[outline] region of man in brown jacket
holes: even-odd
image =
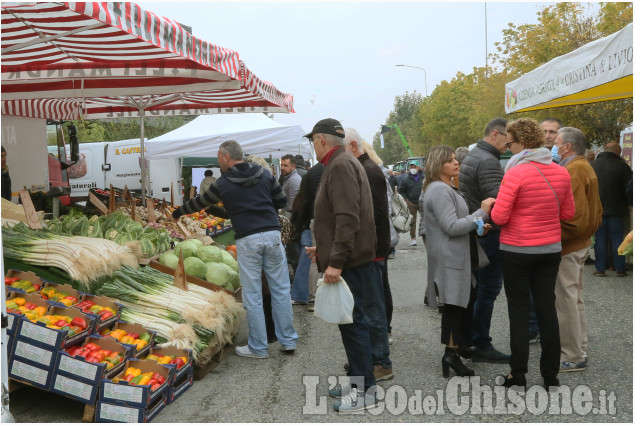
[[[353,323],[339,326],[350,369],[351,385],[341,385],[329,391],[330,396],[342,399],[333,405],[335,410],[344,413],[359,411],[376,406],[375,383],[369,328],[366,323],[365,299],[378,291],[369,290],[368,285],[381,285],[381,279],[376,279],[373,261],[377,244],[371,191],[365,171],[360,162],[343,148],[345,132],[339,121],[332,119],[325,119],[318,122],[307,136],[313,143],[317,159],[325,165],[314,206],[314,228],[316,247],[305,248],[312,257],[316,256],[321,270],[324,270],[324,284],[337,283],[341,277],[346,281],[354,299]]]
[[[560,165],[564,166],[570,174],[575,206],[575,216],[570,221],[561,221],[562,241],[562,256],[555,289],[561,346],[561,363],[560,372],[583,371],[587,365],[586,353],[588,342],[584,302],[582,298],[583,292],[583,268],[590,251],[591,237],[599,227],[602,217],[602,207],[599,195],[598,179],[593,169],[585,158],[586,142],[584,133],[577,128],[565,127],[559,130],[554,146],[558,146],[558,153],[561,157]]]

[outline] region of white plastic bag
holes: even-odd
[[[317,288],[315,298],[314,314],[326,322],[336,324],[348,324],[353,323],[353,318],[354,298],[346,282],[341,277],[339,282],[331,284],[325,284],[322,278],[317,281]]]

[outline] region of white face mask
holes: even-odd
[[[414,175],[417,174],[418,170],[416,168],[412,168],[411,170],[410,168],[410,174]]]

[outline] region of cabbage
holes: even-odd
[[[112,229],[110,230],[109,230],[104,234],[105,238],[112,241],[116,238],[118,234],[117,230],[113,229]]]
[[[179,257],[178,257],[172,252],[164,252],[159,258],[159,262],[164,265],[171,268],[176,269],[178,265]]]
[[[203,242],[199,239],[194,238],[192,239],[188,239],[188,241],[194,243],[198,248],[203,247]]]
[[[238,273],[234,272],[234,274],[230,277],[230,281],[233,290],[237,290],[241,285],[240,279]]]
[[[224,264],[220,263],[206,263],[206,272],[205,279],[210,282],[223,287],[226,287],[229,281],[230,275],[230,270],[228,270]]]
[[[183,259],[195,256],[197,251],[197,246],[190,241],[185,241],[176,245],[174,252],[177,257],[182,253]]]
[[[206,275],[207,269],[205,263],[199,259],[195,257],[189,257],[184,260],[185,273],[189,275],[204,279]]]
[[[222,261],[221,251],[218,247],[209,245],[204,247],[198,248],[196,253],[196,257],[200,259],[206,263],[212,262],[221,263]]]
[[[225,264],[229,266],[236,272],[238,272],[238,268],[237,261],[233,258],[229,252],[225,251],[221,251],[222,261]]]

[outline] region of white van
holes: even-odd
[[[71,189],[71,198],[76,201],[87,199],[90,188],[108,189],[111,183],[114,187],[121,188],[128,187],[131,191],[140,192],[141,188],[140,145],[139,138],[114,142],[83,143],[79,145],[80,160],[75,164],[67,169],[69,182]],[[173,185],[175,204],[182,205],[181,167],[178,158],[147,161],[149,172],[149,184],[146,189],[147,195],[159,199],[170,200],[170,190]],[[57,155],[57,146],[48,146],[49,154]],[[68,144],[65,151],[70,152]]]

